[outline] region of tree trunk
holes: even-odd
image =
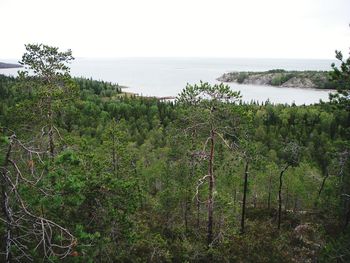
[[[284,172],[288,169],[289,165],[285,165],[287,166],[280,172],[279,180],[279,184],[278,205],[279,203],[278,212],[278,229],[280,229],[281,222],[282,206],[282,192],[283,180],[283,176]]]
[[[49,129],[48,133],[49,147],[49,160],[53,162],[55,150],[54,137],[54,127],[53,120],[52,103],[52,99],[50,95],[48,98],[48,125]],[[56,184],[56,179],[54,175],[52,178],[51,176],[51,184],[54,185]],[[46,172],[50,172],[49,171],[46,167]]]
[[[48,115],[49,129],[48,133],[49,141],[49,148],[50,158],[53,159],[54,157],[54,152],[55,148],[54,143],[54,133],[53,128],[54,130],[53,120],[52,105],[51,101],[51,97],[49,97],[48,100]]]
[[[254,192],[253,199],[253,208],[255,209],[257,206],[257,196],[256,192]]]
[[[246,161],[244,177],[244,185],[243,196],[242,207],[241,224],[241,234],[243,234],[245,230],[245,220],[246,202],[247,191],[248,183],[248,173],[249,163],[250,162]]]
[[[213,195],[215,184],[215,180],[213,172],[213,168],[214,150],[214,146],[215,140],[214,142],[215,133],[213,129],[211,129],[210,144],[209,169],[208,167],[209,177],[209,182],[208,203],[208,217],[207,238],[207,243],[208,247],[210,247],[212,243],[213,239],[213,208],[214,204]]]
[[[326,174],[323,179],[319,190],[318,193],[317,198],[315,202],[315,207],[317,207],[318,203],[319,200],[322,192],[324,188],[326,180],[328,179],[329,175],[328,171],[327,170]]]
[[[50,125],[48,134],[49,138],[49,146],[50,158],[53,159],[54,157],[54,151],[55,145],[54,147],[53,131],[53,125]]]
[[[296,212],[298,208],[298,197],[295,193],[294,201],[293,212]]]

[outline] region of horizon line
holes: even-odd
[[[236,56],[238,57],[230,56],[108,56],[110,57],[102,56],[76,56],[75,59],[104,59],[108,60],[119,59],[242,59],[255,60],[253,59],[260,60],[269,60],[267,59],[274,60],[322,60],[337,61],[337,59],[335,58],[321,58],[299,57],[294,58],[290,57],[242,57]],[[7,60],[8,61],[14,61],[18,62],[19,60],[15,58],[0,58],[0,62]]]

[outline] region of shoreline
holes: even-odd
[[[0,69],[9,69],[18,68],[22,68],[23,66],[18,64],[8,63],[0,62]]]
[[[167,101],[176,99],[176,96],[144,96],[139,94],[139,93],[123,91],[125,90],[123,89],[127,89],[131,87],[123,86],[123,88],[121,88],[121,94],[119,95],[125,95],[129,97],[133,97],[131,96],[138,97],[152,99],[156,99],[162,101]]]

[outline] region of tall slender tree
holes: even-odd
[[[68,50],[61,53],[57,47],[53,47],[41,44],[25,44],[26,51],[22,57],[22,61],[18,62],[24,66],[24,70],[19,72],[19,76],[26,84],[31,83],[36,87],[36,94],[38,101],[38,112],[41,112],[41,117],[44,124],[43,131],[47,132],[48,140],[48,149],[49,155],[52,159],[55,154],[55,139],[54,134],[59,132],[54,124],[60,107],[64,104],[66,100],[75,94],[76,88],[70,76],[70,69],[67,64],[73,60],[72,51]]]
[[[215,178],[214,172],[215,146],[218,140],[218,139],[225,144],[228,144],[224,137],[225,129],[226,126],[223,122],[223,118],[226,114],[227,119],[230,112],[227,109],[227,105],[236,101],[240,98],[239,92],[232,91],[228,85],[220,84],[211,85],[207,83],[202,82],[198,85],[187,85],[186,87],[178,97],[177,102],[189,110],[186,121],[188,124],[188,129],[190,130],[194,129],[199,130],[204,134],[203,150],[198,154],[208,161],[208,173],[200,179],[197,188],[197,196],[199,191],[199,187],[207,180],[208,184],[208,195],[206,200],[208,213],[207,230],[207,242],[208,248],[212,246],[213,239],[214,215],[214,204]]]

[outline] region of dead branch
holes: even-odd
[[[206,201],[201,201],[199,198],[199,192],[200,188],[206,181],[206,179],[211,175],[205,175],[205,176],[199,179],[198,182],[197,186],[196,187],[196,192],[193,198],[194,200],[196,197],[197,202],[202,203],[207,203],[207,199]]]
[[[2,205],[4,218],[0,218],[0,220],[6,224],[5,247],[5,262],[22,262],[24,257],[28,261],[33,261],[28,251],[30,248],[26,245],[35,242],[34,250],[42,248],[44,256],[47,260],[53,256],[64,258],[70,255],[77,243],[75,237],[71,234],[69,230],[53,221],[42,216],[38,216],[31,212],[22,197],[19,191],[22,185],[28,185],[35,188],[37,184],[42,178],[44,173],[43,170],[39,177],[36,177],[34,169],[30,169],[30,175],[35,179],[29,179],[25,177],[20,165],[14,161],[15,155],[11,159],[12,154],[16,154],[23,158],[22,152],[15,151],[15,146],[17,146],[28,155],[31,161],[33,154],[37,155],[39,160],[42,162],[41,155],[46,153],[46,151],[40,151],[27,146],[16,138],[15,133],[9,137],[10,141],[4,162],[0,168],[0,175],[2,195]],[[36,188],[41,192],[46,194],[42,188]]]

